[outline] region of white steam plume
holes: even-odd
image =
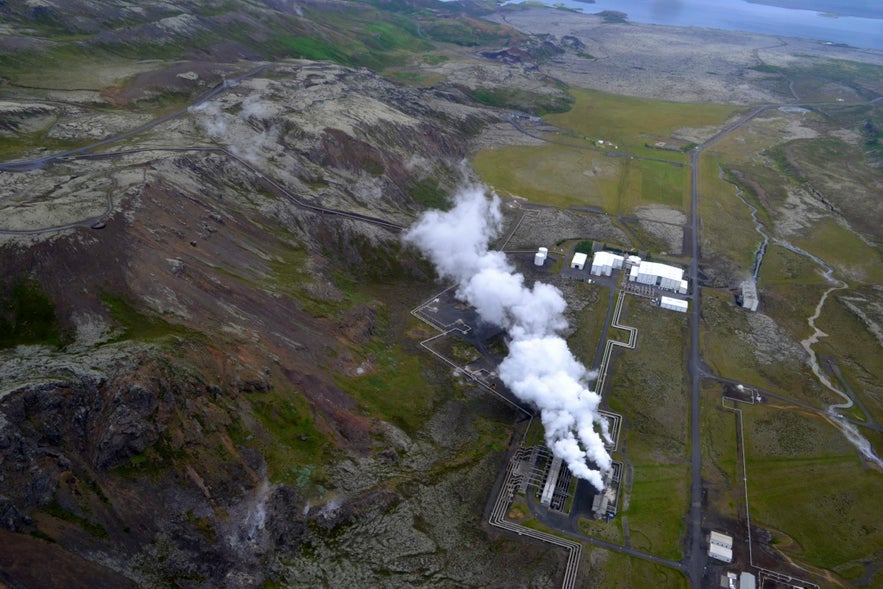
[[[229,151],[256,166],[266,167],[268,157],[272,157],[279,148],[278,142],[279,132],[277,128],[271,125],[267,128],[266,121],[272,120],[275,110],[272,106],[251,95],[240,103],[241,110],[235,115],[225,112],[217,101],[209,101],[189,108],[188,111],[195,116],[197,122],[211,139],[226,146]]]
[[[523,275],[516,273],[502,252],[489,250],[487,245],[501,230],[502,217],[497,196],[486,198],[484,186],[468,186],[455,196],[455,205],[450,211],[427,211],[405,236],[405,241],[416,245],[433,263],[441,276],[458,282],[457,296],[475,307],[482,319],[505,328],[510,336],[509,354],[499,366],[500,379],[521,399],[539,408],[547,443],[553,454],[566,462],[574,476],[587,480],[602,491],[603,485],[601,473],[611,468],[611,459],[604,446],[604,440],[610,442],[607,420],[598,414],[599,395],[587,388],[588,371],[573,355],[559,332],[568,326],[562,314],[566,306],[562,293],[555,287],[538,281],[531,287],[525,286]],[[600,469],[590,468],[588,460]]]

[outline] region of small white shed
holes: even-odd
[[[569,268],[583,270],[586,263],[587,259],[587,253],[576,252],[573,257]]]

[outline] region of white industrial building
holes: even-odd
[[[539,247],[535,255],[534,260],[534,264],[537,266],[543,266],[547,258],[548,254],[548,248],[544,247]]]
[[[553,497],[555,493],[559,475],[563,464],[562,459],[558,457],[554,457],[552,461],[542,493],[541,498],[541,504],[547,506],[551,504]]]
[[[664,264],[646,261],[641,261],[640,263],[631,267],[629,278],[630,281],[653,286],[683,294],[687,292],[688,283],[683,278],[683,269],[678,268]]]
[[[688,303],[687,301],[665,296],[661,296],[660,301],[660,307],[662,308],[686,313],[688,309]]]
[[[732,537],[716,531],[711,531],[709,538],[708,556],[727,563],[732,562],[732,545],[733,541]]]
[[[622,268],[625,259],[623,256],[614,254],[606,251],[599,251],[594,254],[590,274],[600,276],[611,276],[613,270]]]
[[[756,579],[754,575],[748,572],[742,571],[740,575],[739,582],[739,589],[756,589]]]
[[[573,257],[569,268],[583,270],[588,258],[586,253],[576,252]]]
[[[741,306],[751,311],[756,311],[758,306],[759,301],[755,282],[752,280],[745,280],[740,285],[740,294]]]

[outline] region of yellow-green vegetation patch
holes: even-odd
[[[731,294],[724,292],[704,290],[701,299],[702,309],[700,331],[700,341],[702,357],[715,374],[780,393],[824,407],[834,398],[822,389],[804,361],[803,351],[798,342],[785,330],[777,326],[772,319],[760,313],[755,314],[736,306]]]
[[[755,156],[771,146],[790,140],[814,136],[815,132],[803,123],[819,121],[821,117],[814,113],[795,112],[791,113],[774,110],[768,110],[749,121],[739,128],[732,131],[712,146],[706,152],[722,158],[731,163],[747,163],[755,159]]]
[[[646,299],[625,295],[626,299],[620,322],[638,329],[636,350],[624,349],[617,353],[612,368],[613,376],[610,400],[611,407],[627,416],[630,422],[629,430],[637,435],[637,441],[657,458],[678,461],[683,459],[686,449],[686,429],[687,397],[685,381],[686,315],[659,308]],[[629,456],[634,461],[636,457],[630,436]]]
[[[883,350],[880,343],[869,330],[870,325],[880,328],[870,317],[860,318],[849,305],[855,307],[861,298],[861,295],[851,291],[839,291],[828,299],[815,325],[827,334],[813,348],[819,355],[833,358],[840,376],[878,423],[883,422]],[[831,379],[839,385],[836,375]]]
[[[760,280],[764,288],[770,286],[791,285],[795,286],[820,285],[833,286],[822,274],[823,269],[817,262],[806,256],[775,244],[770,244],[766,252],[760,273]]]
[[[832,286],[820,272],[821,268],[818,263],[806,256],[799,254],[777,245],[769,245],[761,269],[758,288],[761,296],[762,312],[771,317],[780,325],[784,326],[796,339],[803,339],[813,334],[807,319],[813,315],[823,293]]]
[[[268,393],[251,395],[249,399],[255,415],[262,426],[271,437],[267,440],[257,442],[266,461],[270,480],[285,483],[303,488],[316,479],[316,465],[326,464],[331,457],[328,439],[316,429],[311,409],[303,395],[293,390],[275,389]],[[235,441],[249,443],[248,434],[234,426],[231,431],[231,436]]]
[[[701,227],[701,247],[704,258],[723,258],[741,269],[744,275],[749,275],[753,265],[755,251],[763,238],[756,231],[749,207],[738,198],[739,191],[736,186],[724,180],[720,165],[723,161],[714,155],[704,155],[699,158],[698,188],[699,194],[699,211]]]
[[[689,470],[686,464],[678,465],[657,464],[652,462],[643,463],[634,461],[634,480],[628,509],[621,513],[621,517],[627,517],[632,547],[660,556],[676,560],[682,557],[681,540],[684,530],[684,519],[688,506],[688,496]]]
[[[369,298],[359,291],[359,286],[352,278],[341,273],[335,273],[329,278],[325,277],[313,267],[309,253],[305,250],[293,244],[291,248],[278,249],[267,262],[269,273],[267,280],[268,285],[273,291],[290,297],[296,301],[301,308],[315,317],[335,318],[355,302],[364,301]]]
[[[30,67],[9,63],[0,63],[13,81],[18,85],[37,88],[64,90],[92,90],[97,91],[107,87],[121,85],[126,80],[138,74],[159,69],[165,66],[160,62],[152,61],[136,61],[110,57],[105,54],[99,59],[80,50],[68,47],[60,47],[40,55],[28,56],[33,60]]]
[[[187,339],[204,339],[203,335],[196,331],[181,325],[169,322],[157,315],[139,310],[125,297],[105,292],[101,294],[101,300],[110,313],[112,319],[120,330],[116,338],[118,340],[132,339],[137,340],[157,340],[171,336],[176,336]]]
[[[476,155],[473,165],[485,181],[499,191],[523,197],[532,201],[561,207],[572,206],[591,206],[601,208],[610,213],[631,213],[638,205],[661,204],[682,210],[688,206],[689,169],[655,161],[610,157],[598,151],[555,144],[539,146],[512,146],[483,150]]]
[[[628,519],[632,545],[655,554],[676,559],[681,557],[680,541],[683,531],[683,518],[687,505],[687,390],[685,382],[686,316],[653,306],[648,300],[628,296],[620,322],[638,328],[637,349],[623,350],[616,355],[609,403],[612,409],[622,414],[626,423],[622,449],[633,466],[634,476],[628,509],[620,513]]]
[[[857,235],[832,218],[828,218],[817,223],[811,230],[795,240],[795,244],[809,252],[814,254],[836,269],[836,275],[843,278],[848,282],[858,282],[866,284],[883,284],[883,254],[877,249],[871,247]]]
[[[578,524],[579,530],[584,534],[591,537],[606,540],[618,544],[622,544],[624,540],[622,529],[622,519],[620,518],[598,520],[586,518],[580,518]]]
[[[71,334],[64,332],[59,324],[54,304],[41,289],[37,281],[27,280],[20,280],[13,283],[8,293],[0,292],[0,349],[31,344],[43,344],[59,347],[71,341]]]
[[[686,577],[679,571],[641,559],[628,556],[620,553],[608,552],[603,571],[603,586],[607,589],[653,588],[658,589],[684,589],[689,586]]]
[[[656,149],[646,146],[660,141],[676,143],[687,147],[686,142],[672,138],[676,131],[682,128],[722,127],[724,122],[738,111],[735,107],[705,103],[678,103],[615,95],[588,89],[573,89],[574,104],[568,112],[546,116],[545,120],[554,125],[580,135],[587,141],[596,145],[599,140],[605,141],[604,149],[614,149],[605,142],[611,142],[618,147],[617,151],[666,159],[686,161],[684,156],[675,152]]]
[[[429,412],[435,397],[435,391],[424,376],[424,356],[408,352],[399,344],[390,344],[379,339],[362,350],[370,367],[363,376],[337,376],[335,379],[338,385],[353,396],[369,414],[392,422],[406,431],[413,433],[420,427],[429,416]]]
[[[724,392],[721,383],[707,380],[702,382],[700,418],[701,422],[702,468],[702,479],[709,488],[708,496],[710,505],[721,515],[735,520],[739,514],[739,506],[742,502],[743,488],[737,451],[737,411],[724,408],[721,400]],[[735,403],[736,409],[741,409],[742,403]],[[735,404],[731,401],[726,401],[730,408]]]
[[[831,570],[873,555],[883,543],[883,526],[879,519],[879,489],[883,479],[882,473],[864,466],[856,450],[835,427],[816,415],[755,405],[745,410],[748,457],[748,475],[752,523],[774,530],[777,536],[793,540],[781,546],[782,551],[795,560]]]
[[[580,298],[585,305],[578,313],[576,319],[572,322],[575,330],[572,336],[568,339],[568,345],[575,355],[579,359],[587,366],[591,367],[597,349],[601,341],[601,334],[610,302],[609,288],[592,285],[586,285],[585,289],[579,288]]]

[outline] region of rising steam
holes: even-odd
[[[450,212],[428,211],[407,233],[404,240],[417,246],[433,263],[441,276],[457,281],[457,296],[475,307],[482,319],[505,328],[510,336],[509,354],[499,366],[499,377],[519,398],[539,408],[547,444],[554,454],[566,462],[574,476],[587,480],[602,491],[603,485],[601,473],[611,468],[611,459],[604,446],[604,440],[610,442],[607,420],[598,414],[599,395],[587,388],[588,373],[585,367],[573,356],[559,332],[568,326],[563,314],[566,304],[561,293],[556,287],[540,282],[526,287],[523,275],[515,272],[502,252],[489,250],[488,243],[500,232],[502,221],[498,197],[486,198],[483,186],[470,186],[460,191]],[[589,466],[589,461],[600,469],[595,470]]]

